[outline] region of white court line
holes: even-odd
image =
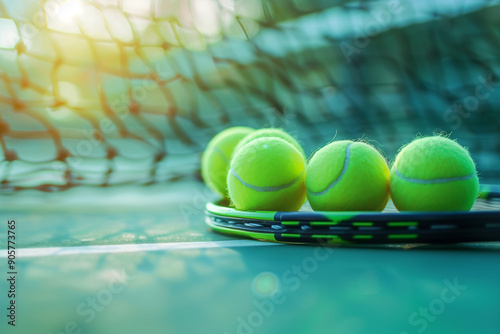
[[[279,246],[284,245],[279,243],[264,242],[252,240],[229,240],[227,241],[184,242],[176,243],[160,243],[138,244],[112,245],[87,246],[65,247],[20,248],[16,250],[16,256],[17,258],[67,255],[75,255],[123,253],[170,250],[198,249],[219,248],[255,247],[258,246]],[[7,250],[1,250],[0,258],[7,258]]]

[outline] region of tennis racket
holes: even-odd
[[[483,185],[478,199],[472,211],[468,212],[414,212],[410,213],[386,212],[318,212],[308,211],[286,212],[258,211],[242,211],[229,207],[227,200],[214,203],[206,203],[206,223],[214,232],[235,236],[275,242],[294,243],[347,243],[362,244],[437,243],[451,243],[493,241],[500,241],[500,186],[492,185]]]

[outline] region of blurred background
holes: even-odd
[[[318,263],[316,247],[284,246],[233,239],[209,232],[204,223],[204,204],[215,198],[200,179],[200,157],[207,143],[218,132],[230,126],[282,127],[298,139],[308,155],[333,139],[364,139],[383,151],[390,162],[400,147],[417,136],[446,133],[470,150],[483,183],[500,183],[500,0],[468,0],[4,0],[0,2],[0,236],[2,246],[7,238],[7,220],[17,221],[18,271],[18,327],[1,322],[2,333],[234,333],[471,333],[498,333],[500,325],[496,312],[500,298],[498,256],[500,247],[496,243],[442,248],[410,245],[374,248],[337,248]],[[441,301],[443,291],[451,285],[460,286],[452,303]],[[272,291],[284,293],[269,311]],[[0,296],[10,288],[2,278]],[[297,268],[309,268],[306,275],[298,275]],[[6,299],[0,298],[2,310]]]
[[[2,1],[0,8],[0,149],[2,190],[37,187],[43,190],[62,189],[81,184],[102,186],[127,183],[152,184],[199,176],[199,158],[209,138],[228,126],[282,127],[298,138],[309,154],[332,139],[364,138],[383,150],[391,161],[398,148],[419,134],[447,133],[469,148],[484,179],[499,179],[500,114],[497,110],[500,98],[499,57],[498,41],[500,12],[497,1],[464,0],[414,1],[225,0],[145,1],[127,0]]]

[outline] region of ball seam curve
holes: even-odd
[[[396,166],[394,166],[394,168],[395,174],[403,180],[411,183],[422,184],[433,184],[446,183],[456,181],[462,181],[470,179],[477,175],[475,173],[469,175],[457,177],[441,178],[425,180],[425,179],[410,178],[406,177],[400,173]]]
[[[350,158],[351,153],[351,149],[350,148],[352,144],[353,143],[349,143],[346,147],[346,151],[344,161],[343,168],[340,174],[337,178],[337,179],[332,182],[328,187],[323,190],[319,192],[313,192],[309,190],[306,191],[311,195],[316,196],[320,196],[325,194],[339,182],[342,178],[345,173],[346,173]]]
[[[258,192],[272,192],[277,191],[288,188],[289,187],[296,183],[297,181],[301,179],[305,171],[305,167],[303,170],[298,176],[291,181],[285,184],[278,186],[261,187],[250,184],[242,180],[236,172],[231,168],[230,173],[243,185]]]

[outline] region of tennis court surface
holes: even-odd
[[[6,333],[120,333],[280,333],[291,332],[375,333],[384,331],[416,333],[424,327],[428,333],[456,332],[469,334],[479,329],[484,333],[494,333],[500,325],[496,316],[499,294],[497,279],[500,269],[497,265],[500,249],[497,243],[470,244],[459,246],[422,246],[333,247],[285,245],[226,237],[210,232],[204,223],[203,203],[191,200],[206,191],[196,183],[185,183],[174,186],[156,186],[138,190],[132,186],[118,191],[106,189],[106,205],[92,198],[93,190],[78,190],[28,198],[23,201],[6,200],[1,207],[4,219],[16,219],[18,244],[16,316],[16,328],[1,323]],[[4,279],[0,287],[6,292],[10,285]]]

